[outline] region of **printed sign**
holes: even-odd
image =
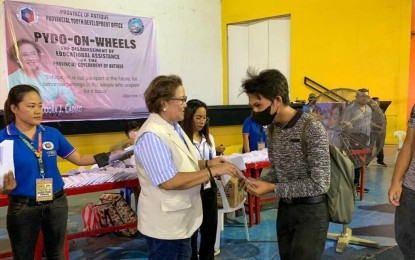
[[[145,104],[143,94],[149,83],[158,73],[158,65],[155,30],[152,18],[144,17],[138,17],[32,3],[5,1],[6,17],[6,43],[8,54],[8,85],[9,89],[19,84],[29,84],[35,86],[40,92],[43,101],[44,111],[44,121],[65,121],[84,120],[125,119],[146,117],[148,113]]]

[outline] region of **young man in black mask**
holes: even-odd
[[[270,69],[257,74],[249,69],[246,77],[242,84],[243,91],[248,95],[249,103],[253,110],[253,119],[263,125],[268,125],[267,132],[268,154],[271,165],[269,174],[258,179],[250,179],[254,187],[247,185],[245,187],[249,193],[258,196],[268,193],[273,193],[280,198],[278,210],[277,227],[278,244],[281,259],[320,259],[324,250],[329,221],[329,216],[326,197],[330,182],[330,162],[328,137],[324,127],[319,121],[313,120],[306,125],[306,154],[302,153],[301,139],[304,123],[313,116],[300,110],[296,110],[291,107],[288,95],[288,86],[286,78],[278,70]]]

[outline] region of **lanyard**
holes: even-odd
[[[204,143],[200,144],[196,144],[195,142],[195,146],[199,153],[201,158],[201,160],[205,160],[205,147]],[[202,146],[203,144],[203,149],[204,150],[200,151],[200,146]]]
[[[258,126],[259,136],[259,140],[261,143],[265,143],[265,139],[264,135],[265,135],[264,131],[264,127],[262,125],[256,124],[257,128]]]
[[[262,125],[258,125],[259,129],[260,137],[260,142],[264,142],[264,138],[265,140],[264,135],[264,127]]]
[[[201,157],[201,160],[206,160],[206,159],[210,160],[214,157],[213,156],[212,152],[210,148],[208,148],[209,153],[208,158],[205,158],[205,149],[207,145],[207,143],[205,142],[203,142],[203,138],[201,144],[195,143],[194,144],[199,153]],[[200,146],[202,146],[203,144],[203,149],[204,150],[200,151]]]
[[[19,136],[22,141],[30,148],[37,158],[38,160],[38,165],[41,177],[43,178],[45,177],[45,173],[43,164],[42,153],[42,132],[39,132],[38,135],[38,150],[36,150],[24,137],[20,136]]]

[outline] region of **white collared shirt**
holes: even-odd
[[[209,138],[212,144],[212,146],[209,146],[204,135],[202,135],[202,139],[200,143],[195,140],[193,140],[193,143],[196,149],[196,153],[199,160],[209,160],[216,157],[216,148],[213,136],[210,134],[209,133]]]

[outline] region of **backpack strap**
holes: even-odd
[[[307,119],[306,119],[303,125],[300,139],[301,145],[301,150],[304,156],[307,158],[307,144],[308,144],[306,136],[306,130],[311,121],[315,120],[313,118],[309,118]]]

